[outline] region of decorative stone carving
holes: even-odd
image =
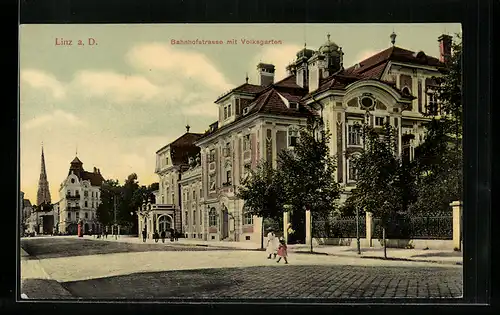
[[[357,97],[356,97],[352,99],[347,102],[347,105],[350,107],[358,107],[358,101],[359,101]]]
[[[378,99],[376,102],[376,109],[383,110],[387,110],[387,106],[380,101]]]

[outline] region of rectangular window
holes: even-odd
[[[236,115],[240,115],[241,113],[241,105],[240,100],[241,99],[237,98],[235,100],[235,113]]]
[[[199,220],[199,224],[202,225],[203,223],[203,212],[200,208],[199,216],[200,216]]]
[[[248,134],[243,137],[243,150],[246,151],[251,149],[250,135]]]
[[[226,107],[224,107],[224,120],[227,119],[228,115],[228,108]]]
[[[228,106],[228,117],[231,117],[232,115],[232,107],[231,109],[232,105],[230,103]]]
[[[88,192],[86,189],[84,192],[84,197],[88,197]]]
[[[88,201],[85,201],[85,208],[89,207],[88,206]]]
[[[433,92],[429,92],[431,93],[428,93],[428,100],[427,109],[427,113],[431,115],[437,115],[438,113],[438,104],[437,104],[435,95]]]
[[[215,162],[215,149],[211,149],[209,155],[209,162]]]
[[[216,181],[215,174],[213,174],[209,176],[209,190],[211,191],[215,191]]]
[[[88,219],[89,217],[89,216],[88,212],[85,212],[85,219]]]
[[[76,212],[76,218],[78,221],[79,217],[79,212]]]
[[[253,223],[253,215],[251,213],[247,212],[244,213],[244,217],[243,224],[246,225],[252,225]]]
[[[185,211],[185,224],[187,227],[189,223],[188,216],[188,211]]]
[[[202,189],[200,187],[200,190],[199,195],[201,199],[203,195],[202,193]]]
[[[193,210],[193,223],[192,221],[193,226],[196,225],[196,210]]]
[[[294,147],[297,145],[298,137],[298,130],[294,128],[289,128],[288,131],[288,146],[290,147]]]
[[[356,125],[349,125],[348,128],[348,144],[351,145],[361,145],[361,128],[359,125],[355,124]]]
[[[375,126],[383,126],[384,124],[384,117],[375,117]]]
[[[357,171],[355,167],[354,166],[354,161],[351,159],[349,159],[348,162],[349,166],[348,167],[348,177],[349,181],[356,181],[357,179]]]
[[[71,212],[68,212],[67,219],[70,220],[71,220]]]
[[[196,199],[196,192],[194,189],[192,192],[193,197],[193,201],[197,200]]]
[[[232,174],[231,170],[227,170],[226,173],[226,182],[229,184],[231,184],[232,180]]]
[[[289,105],[290,109],[298,109],[299,107],[298,103],[294,102],[290,102]]]

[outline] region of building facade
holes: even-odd
[[[363,148],[363,141],[361,133],[361,125],[366,124],[380,130],[387,121],[395,129],[397,154],[408,160],[414,159],[415,149],[423,141],[425,123],[430,120],[425,114],[432,110],[439,113],[440,109],[435,101],[434,92],[436,85],[435,78],[441,76],[446,68],[446,61],[451,51],[451,37],[444,35],[438,39],[441,54],[440,59],[428,56],[423,52],[414,52],[395,46],[395,34],[390,35],[394,45],[364,60],[349,68],[340,70],[332,75],[324,71],[325,64],[316,62],[326,52],[338,49],[336,44],[329,40],[308,60],[309,80],[309,94],[301,101],[316,109],[323,119],[324,125],[329,131],[331,135],[329,147],[331,154],[336,157],[337,164],[336,179],[345,190],[341,197],[341,202],[345,200],[356,184],[356,171],[351,162]],[[321,74],[316,76],[313,72]]]
[[[57,210],[59,214],[59,225],[58,223],[59,232],[70,234],[77,234],[78,228],[78,223],[81,221],[84,233],[88,233],[91,229],[95,232],[99,232],[102,228],[101,224],[97,221],[96,211],[101,201],[100,189],[104,179],[100,172],[100,170],[94,167],[93,172],[88,172],[84,170],[82,162],[76,157],[71,163],[67,178],[61,183],[59,191],[60,199],[58,203]]]
[[[157,151],[156,172],[160,178],[159,203],[171,204],[178,208],[175,225],[186,237],[207,240],[251,241],[258,242],[262,236],[262,220],[245,212],[244,201],[237,198],[238,187],[251,170],[261,161],[269,161],[276,168],[278,155],[281,150],[293,148],[299,136],[299,128],[305,125],[310,116],[322,117],[324,127],[331,133],[329,148],[337,163],[336,177],[338,182],[344,189],[340,202],[344,202],[356,183],[356,171],[351,161],[363,148],[361,126],[365,123],[379,130],[387,122],[395,128],[397,153],[407,160],[414,158],[414,150],[423,140],[425,122],[429,120],[425,115],[428,111],[440,112],[434,93],[436,86],[435,78],[441,76],[446,70],[446,63],[451,54],[451,37],[446,35],[439,37],[440,58],[429,56],[422,52],[415,52],[395,46],[396,33],[390,35],[392,46],[348,68],[344,68],[342,48],[332,41],[328,35],[325,43],[316,51],[305,47],[296,54],[295,60],[287,66],[288,73],[286,78],[274,83],[275,65],[260,63],[257,67],[260,81],[257,85],[245,83],[220,96],[215,102],[218,107],[218,120],[211,124],[206,132],[190,138],[190,154],[184,154],[182,162],[175,163],[172,143]],[[177,140],[185,138],[188,133]]]
[[[195,157],[190,157],[188,163],[190,168],[181,173],[181,180],[179,181],[182,205],[181,209],[183,213],[183,233],[186,238],[190,238],[206,240],[207,236],[205,229],[206,224],[205,219],[205,210],[203,206],[203,193],[201,176],[202,172],[200,156],[199,154]]]
[[[156,152],[156,167],[155,172],[159,178],[159,191],[154,193],[155,197],[155,202],[150,202],[139,210],[139,227],[141,231],[146,230],[148,237],[151,237],[155,230],[159,232],[167,227],[174,229],[178,233],[184,234],[183,223],[183,214],[181,208],[181,188],[179,183],[182,172],[190,168],[189,163],[191,159],[195,159],[201,150],[193,143],[203,135],[189,132],[190,127],[186,125],[186,133],[174,141],[164,146]]]

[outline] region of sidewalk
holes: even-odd
[[[462,265],[463,257],[461,252],[441,250],[427,250],[407,249],[387,248],[387,254],[388,260],[394,260],[424,262],[432,263],[458,265]],[[357,257],[361,259],[384,259],[384,252],[383,248],[361,248],[361,254],[358,255],[356,247],[344,246],[313,246],[313,254],[328,255],[342,257]],[[164,241],[166,244],[174,246],[199,246],[219,248],[226,248],[246,250],[260,250],[260,243],[250,242],[209,241],[198,240],[194,239],[182,239],[172,242],[169,240]],[[108,239],[95,239],[95,240],[127,242],[128,243],[143,243],[141,238],[121,235],[116,240],[114,236],[108,236]],[[288,252],[302,254],[311,254],[309,245],[288,245]],[[148,239],[147,244],[155,244],[154,240]],[[85,236],[85,239],[93,239],[89,236]],[[157,244],[162,244],[161,239]]]

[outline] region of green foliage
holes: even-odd
[[[249,176],[245,178],[238,189],[237,196],[245,201],[245,210],[255,215],[266,218],[277,219],[281,217],[284,202],[282,188],[277,171],[273,169],[271,163],[263,161],[257,165],[256,169],[250,171]]]
[[[109,225],[114,222],[114,218],[113,197],[119,193],[120,186],[117,180],[105,180],[101,186],[101,190],[100,194],[101,198],[101,202],[96,210],[96,214],[97,218],[101,223],[105,225]]]
[[[361,154],[353,159],[354,166],[357,171],[357,180],[356,187],[352,192],[347,201],[347,205],[352,208],[372,212],[375,217],[380,218],[383,226],[387,227],[391,219],[397,212],[404,211],[405,202],[405,192],[409,189],[405,186],[408,180],[404,178],[409,172],[400,159],[396,156],[395,147],[395,133],[393,128],[387,122],[381,131],[364,125],[363,130],[365,146]]]
[[[302,212],[306,209],[310,210],[314,218],[326,217],[334,211],[336,207],[335,201],[339,198],[340,192],[340,188],[334,177],[336,166],[335,160],[330,154],[328,145],[330,137],[329,131],[323,129],[322,122],[319,118],[313,118],[308,121],[307,126],[300,128],[300,136],[293,150],[284,150],[279,153],[278,158],[278,182],[282,183],[284,197],[293,212]]]
[[[442,211],[449,210],[449,203],[456,200],[462,200],[463,182],[463,163],[462,140],[463,135],[462,124],[463,113],[462,104],[462,42],[454,42],[452,48],[452,56],[446,74],[436,80],[439,85],[436,89],[436,98],[442,109],[441,116],[431,112],[427,115],[432,119],[426,126],[425,141],[415,150],[416,154],[415,162],[418,175],[417,185],[418,189],[418,199],[411,207],[411,211],[416,212]],[[456,39],[460,40],[459,34]]]

